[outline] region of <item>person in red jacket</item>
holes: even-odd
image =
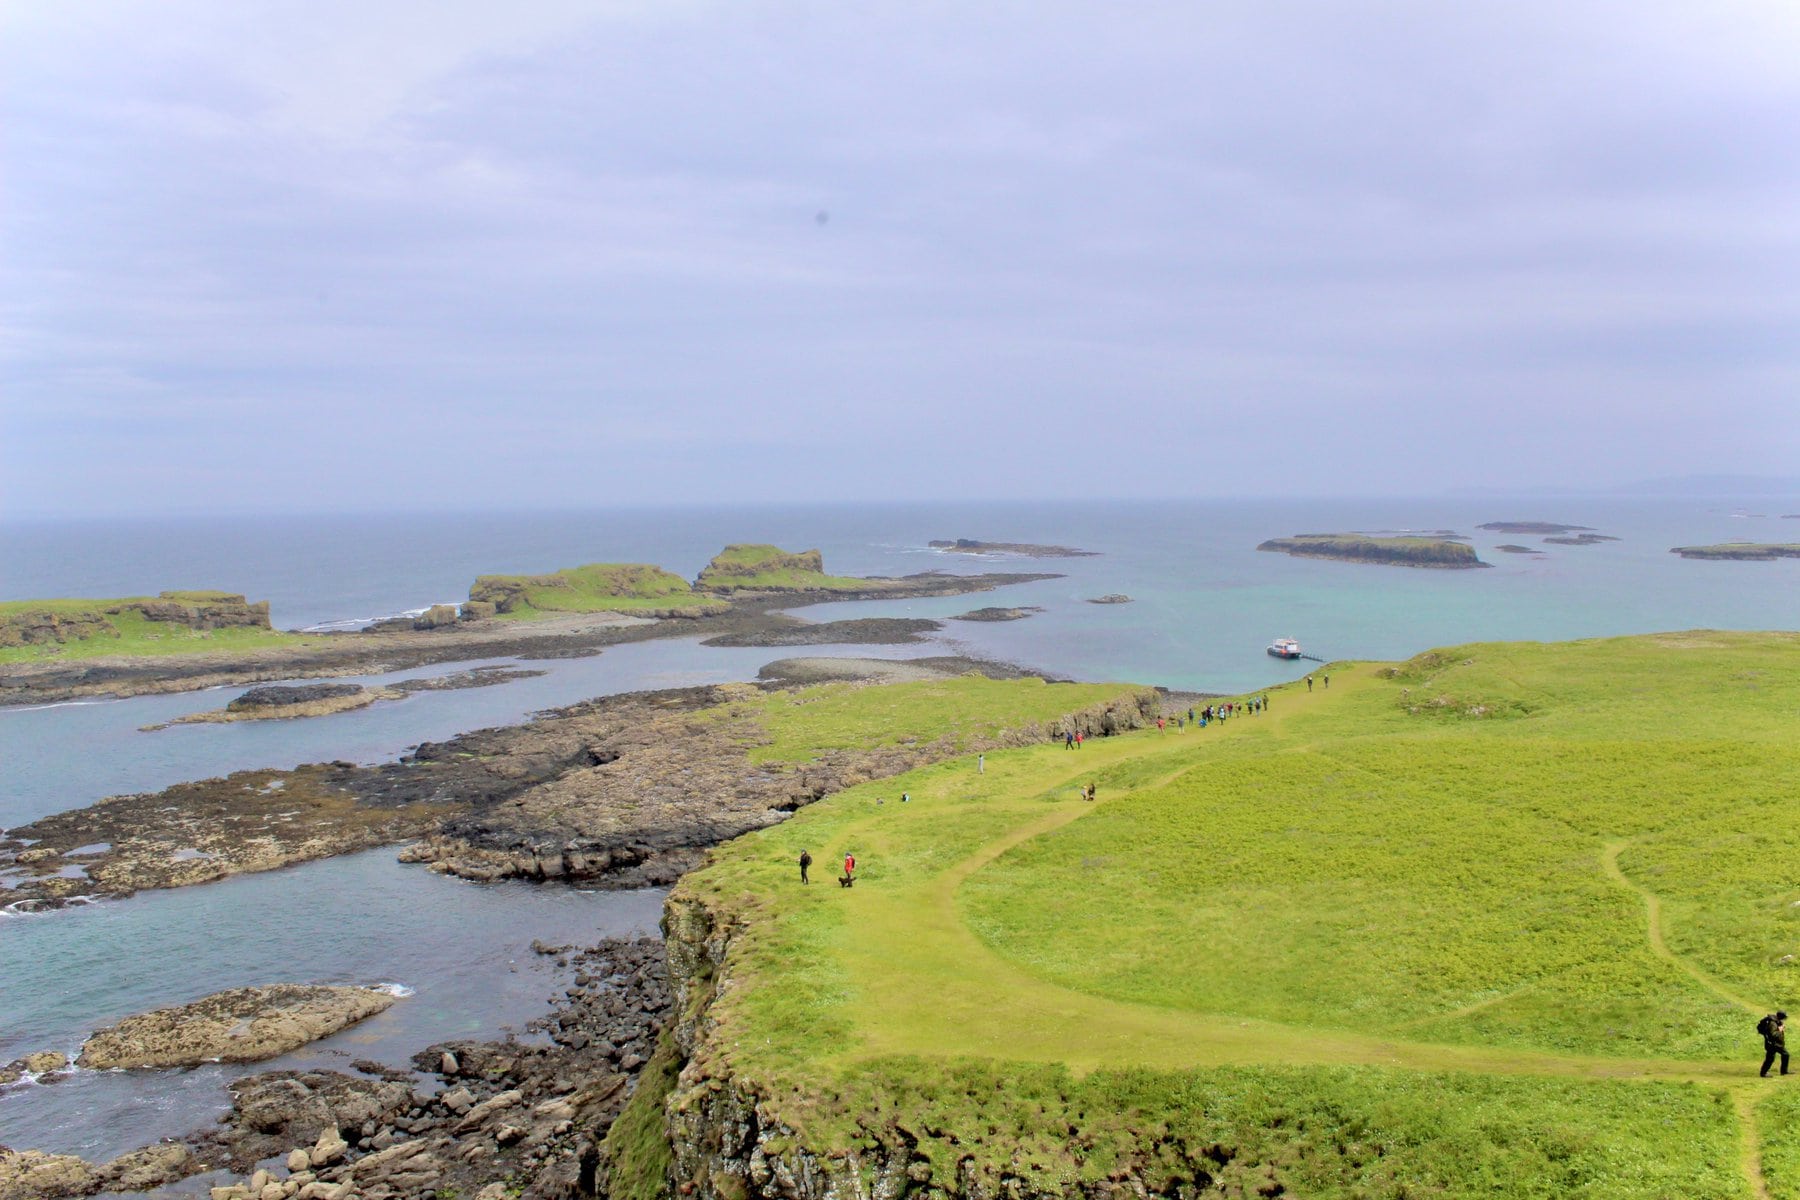
[[[846,879],[853,879],[856,862],[854,855],[847,852],[844,861],[844,874]]]

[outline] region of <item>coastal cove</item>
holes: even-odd
[[[663,562],[691,577],[724,542],[747,536],[820,549],[834,573],[899,576],[928,570],[1032,573],[1025,558],[931,550],[930,535],[961,531],[1092,551],[1054,564],[1060,575],[1004,586],[978,600],[954,594],[808,603],[756,645],[704,644],[698,633],[605,645],[593,656],[535,660],[490,656],[342,678],[374,688],[488,667],[521,672],[489,687],[418,691],[365,707],[302,719],[146,727],[225,707],[243,688],[0,709],[0,754],[10,785],[0,797],[0,828],[118,796],[226,774],[335,761],[371,766],[474,729],[517,726],[543,710],[619,693],[751,681],[772,661],[795,656],[904,660],[954,656],[1018,664],[1074,681],[1124,680],[1227,695],[1297,681],[1310,668],[1263,655],[1270,635],[1292,633],[1323,657],[1399,660],[1429,646],[1490,639],[1547,640],[1694,627],[1792,628],[1800,562],[1742,568],[1684,561],[1668,547],[1772,534],[1725,503],[1481,501],[1260,505],[965,506],[317,520],[178,522],[132,526],[0,526],[9,595],[149,595],[162,588],[219,584],[270,602],[278,629],[387,617],[452,600],[474,575],[507,566],[525,574],[580,560]],[[565,884],[469,883],[397,861],[391,846],[214,883],[0,921],[0,966],[9,982],[0,1010],[0,1062],[34,1050],[70,1050],[104,1016],[118,1016],[236,985],[284,981],[399,984],[414,991],[383,1014],[279,1062],[345,1069],[353,1057],[396,1065],[445,1037],[491,1038],[540,1014],[555,983],[528,951],[532,940],[588,945],[605,934],[653,931],[663,895],[657,889],[590,893]],[[1,1142],[103,1157],[205,1124],[224,1105],[223,1081],[255,1066],[146,1077],[89,1072],[0,1092]],[[1467,529],[1488,571],[1395,571],[1255,552],[1259,541],[1298,528]],[[1577,548],[1531,542],[1533,555],[1494,552],[1520,534],[1479,529],[1481,523],[1550,511],[1621,539]],[[809,631],[838,622],[884,622],[877,644],[863,644]],[[1024,619],[959,620],[979,606]],[[156,970],[126,970],[150,947]],[[1130,595],[1131,604],[1090,604],[1108,594]]]

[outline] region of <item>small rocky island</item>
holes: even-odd
[[[1285,553],[1297,557],[1322,558],[1349,562],[1422,568],[1453,569],[1481,568],[1492,565],[1480,560],[1471,545],[1445,537],[1402,536],[1380,537],[1356,533],[1302,534],[1291,537],[1270,539],[1258,545],[1257,550]]]
[[[1122,593],[1110,593],[1102,596],[1087,599],[1087,603],[1101,605],[1111,605],[1133,603],[1133,597]]]
[[[1607,542],[1620,541],[1617,537],[1590,532],[1582,532],[1577,534],[1544,537],[1543,541],[1547,544],[1579,546],[1592,545]]]
[[[994,607],[990,606],[977,609],[954,616],[948,619],[969,622],[1004,622],[1020,620],[1044,611],[1041,607],[1034,606],[1014,607]]]
[[[1675,547],[1669,551],[1684,558],[1701,560],[1772,561],[1781,558],[1800,558],[1800,544],[1777,544],[1744,542],[1697,546]]]
[[[959,538],[952,540],[932,540],[927,544],[934,550],[958,553],[981,554],[1007,554],[1038,558],[1063,558],[1099,556],[1099,552],[1090,551],[1063,546],[1008,542],[993,542],[974,539]]]
[[[1480,530],[1513,534],[1564,534],[1593,532],[1593,527],[1542,521],[1495,521],[1476,526]]]

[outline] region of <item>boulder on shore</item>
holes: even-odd
[[[96,1069],[186,1066],[211,1061],[248,1062],[271,1058],[328,1035],[388,1008],[395,1000],[391,994],[363,987],[282,984],[222,991],[184,1005],[139,1014],[93,1034],[84,1045],[77,1060],[79,1066]]]

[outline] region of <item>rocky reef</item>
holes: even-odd
[[[923,635],[943,628],[939,621],[923,618],[864,618],[811,624],[784,618],[760,629],[720,635],[703,640],[702,645],[728,647],[783,647],[817,645],[882,645],[915,644],[925,640]]]
[[[952,620],[972,622],[1007,622],[1025,619],[1034,614],[1043,612],[1043,608],[1034,606],[1014,607],[994,607],[990,606],[974,610],[951,617]]]
[[[1008,554],[1027,557],[1060,558],[1098,556],[1099,552],[1083,550],[1064,546],[1009,542],[994,542],[962,538],[951,540],[932,540],[927,544],[933,549],[958,553],[981,554]]]
[[[226,990],[182,1005],[135,1015],[92,1034],[83,1045],[76,1065],[92,1069],[181,1067],[210,1062],[253,1062],[271,1058],[327,1036],[390,1007],[396,997],[386,992],[361,987],[282,984]]]

